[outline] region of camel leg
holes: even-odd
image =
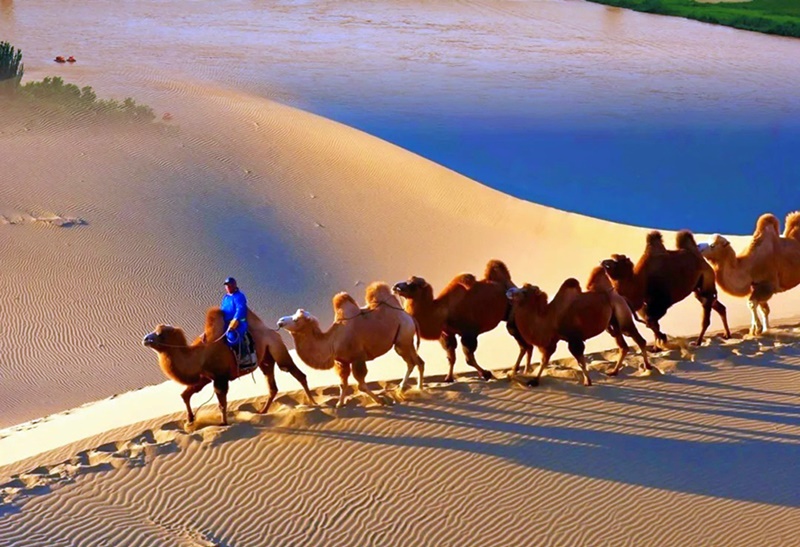
[[[759,302],[759,310],[763,319],[763,325],[762,334],[767,332],[769,329],[769,318],[770,308],[767,302]]]
[[[618,322],[613,315],[611,321],[606,331],[614,338],[616,343],[620,350],[617,363],[611,370],[605,373],[609,376],[616,376],[621,368],[625,357],[629,350],[629,348],[621,332]]]
[[[540,379],[543,372],[549,365],[549,361],[552,355],[556,351],[557,344],[552,344],[546,348],[541,349],[542,356],[542,360],[538,370],[536,378],[528,381],[527,385],[531,387],[539,385]]]
[[[214,388],[219,404],[220,409],[222,416],[222,425],[228,425],[227,416],[227,395],[229,384],[228,378],[219,378],[214,381]]]
[[[646,324],[647,327],[654,333],[655,339],[654,343],[655,347],[663,349],[667,349],[667,336],[660,329],[659,321],[655,319],[648,318]]]
[[[300,383],[308,400],[312,406],[319,406],[310,389],[307,380],[307,376],[292,362],[282,364],[278,363],[279,368],[283,371],[288,372]]]
[[[760,318],[758,317],[757,308],[759,304],[753,300],[748,300],[748,306],[750,310],[751,314],[751,323],[750,334],[753,336],[757,336],[761,331],[763,327]]]
[[[620,329],[623,334],[633,339],[636,344],[640,349],[643,359],[643,363],[645,370],[651,370],[652,367],[649,361],[646,341],[642,335],[638,331],[634,322],[630,322],[630,324],[623,324]]]
[[[576,359],[581,369],[583,376],[583,386],[591,386],[592,384],[591,380],[588,375],[587,366],[584,354],[585,348],[585,343],[582,339],[576,338],[568,341],[568,348],[570,352]]]
[[[448,373],[444,380],[446,382],[455,382],[454,373],[454,367],[456,359],[455,350],[457,346],[457,341],[454,334],[443,332],[440,337],[440,342],[447,354],[449,369]]]
[[[509,375],[512,377],[516,375],[520,364],[523,358],[527,356],[527,360],[524,372],[527,373],[530,367],[533,347],[524,340],[518,330],[515,323],[511,322],[507,322],[507,330],[518,343],[520,350],[516,361]]]
[[[263,359],[259,364],[259,367],[266,379],[268,387],[268,399],[259,411],[259,414],[265,414],[268,410],[276,397],[278,390],[275,378],[274,368],[275,362],[270,353],[266,352]]]
[[[418,388],[422,390],[423,384],[424,366],[424,362],[421,357],[417,354],[413,347],[408,348],[399,345],[395,345],[395,351],[407,363],[407,371],[399,387],[401,391],[405,389],[411,374],[416,366],[419,371],[419,377]]]
[[[338,408],[344,407],[345,396],[347,389],[350,372],[350,364],[336,361],[336,366],[340,379],[340,396],[336,406]]]
[[[477,362],[474,353],[476,351],[478,343],[477,340],[477,336],[469,335],[462,335],[461,337],[462,347],[466,358],[467,364],[471,366],[477,370],[484,380],[495,379],[492,373],[482,368]]]
[[[715,300],[715,296],[706,294],[695,293],[695,296],[701,304],[703,308],[703,313],[701,327],[701,331],[693,345],[699,346],[701,345],[705,334],[710,324],[710,315],[713,304]]]
[[[210,381],[206,379],[202,379],[199,383],[189,386],[182,392],[181,396],[186,406],[187,412],[187,420],[190,425],[195,421],[195,416],[190,404],[190,400],[192,396],[202,390]]]
[[[355,361],[352,366],[353,375],[357,382],[359,390],[366,394],[378,404],[383,406],[385,403],[379,399],[377,397],[368,387],[365,380],[367,373],[367,369],[366,362],[362,361]]]
[[[728,324],[726,307],[717,299],[715,299],[712,305],[712,309],[719,315],[723,323],[725,333],[723,336],[724,339],[728,339],[732,336]]]

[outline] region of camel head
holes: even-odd
[[[160,324],[154,330],[143,338],[142,343],[145,347],[148,347],[158,352],[170,347],[177,346],[186,346],[187,342],[184,334],[181,329],[165,324]]]
[[[629,278],[633,276],[634,266],[632,261],[625,255],[614,254],[611,258],[601,261],[601,265],[610,279],[617,281]]]
[[[402,297],[412,300],[427,295],[432,299],[433,293],[432,287],[421,277],[412,276],[406,282],[399,282],[394,285],[392,289],[392,292]]]
[[[729,241],[724,237],[718,234],[715,234],[709,243],[702,243],[698,245],[699,250],[704,258],[713,264],[721,262],[724,256],[733,252]]]
[[[542,308],[546,307],[548,300],[548,295],[537,286],[526,283],[523,287],[519,288],[512,287],[506,291],[506,296],[514,305],[527,304],[537,308]]]
[[[286,329],[291,335],[319,325],[318,319],[303,309],[298,309],[294,315],[281,317],[277,323],[278,328]]]

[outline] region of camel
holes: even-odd
[[[772,295],[789,290],[800,284],[800,210],[787,215],[785,230],[781,237],[779,220],[773,214],[764,214],[758,219],[753,237],[749,246],[738,256],[727,239],[717,233],[709,244],[701,244],[703,257],[710,263],[714,270],[718,284],[723,291],[733,296],[742,297],[747,296],[751,315],[750,334],[754,336],[765,333],[769,328],[769,307],[768,302]]]
[[[615,292],[602,267],[598,266],[591,272],[586,292],[582,291],[580,284],[574,277],[565,280],[552,300],[548,304],[548,295],[537,286],[526,284],[521,288],[510,288],[505,296],[513,303],[513,313],[520,332],[528,343],[538,348],[543,356],[536,378],[528,382],[529,387],[538,385],[543,371],[547,368],[560,340],[567,341],[570,353],[576,358],[582,372],[584,386],[592,386],[587,370],[584,353],[586,341],[605,331],[613,336],[620,350],[617,364],[606,374],[613,376],[619,373],[629,349],[623,335],[632,337],[642,352],[645,370],[651,369],[647,353],[646,342],[637,330],[632,312],[624,298]],[[512,376],[516,374],[516,367],[512,372]]]
[[[457,346],[456,335],[460,336],[464,353],[468,364],[477,370],[484,380],[493,378],[492,373],[480,367],[475,357],[478,336],[493,329],[502,321],[506,321],[508,331],[518,343],[520,351],[514,368],[518,367],[523,357],[527,356],[526,370],[530,366],[533,347],[525,341],[510,315],[511,307],[505,296],[506,290],[516,287],[511,280],[510,272],[504,263],[498,260],[490,260],[487,264],[483,279],[478,281],[473,274],[465,273],[455,276],[435,299],[432,287],[424,278],[413,276],[404,282],[395,283],[393,292],[405,298],[405,309],[419,322],[421,338],[429,340],[439,340],[447,355],[449,367],[445,382],[454,382],[455,351]]]
[[[327,331],[322,331],[318,319],[303,309],[298,309],[294,315],[280,318],[277,324],[288,331],[294,340],[298,354],[303,361],[314,369],[327,370],[335,367],[340,379],[340,395],[336,407],[343,407],[351,368],[359,389],[377,403],[384,404],[368,387],[365,380],[367,373],[367,362],[385,354],[393,347],[409,367],[400,385],[401,392],[405,388],[415,366],[419,372],[418,388],[423,390],[424,362],[417,352],[419,344],[418,328],[414,319],[406,313],[386,283],[376,282],[366,288],[366,307],[361,308],[351,296],[345,292],[337,293],[332,301],[336,319]],[[417,335],[417,347],[413,344]]]
[[[187,410],[187,423],[192,424],[196,417],[190,405],[190,398],[212,381],[222,415],[222,424],[227,426],[227,394],[229,382],[249,372],[239,370],[233,351],[228,347],[222,335],[225,329],[222,311],[218,308],[208,308],[204,333],[189,344],[182,329],[169,325],[161,324],[143,338],[143,345],[152,349],[158,354],[158,361],[163,373],[169,378],[187,387],[181,394]],[[274,366],[276,362],[281,370],[287,371],[300,382],[311,404],[317,405],[308,386],[305,374],[297,368],[279,334],[275,331],[267,328],[257,315],[248,309],[247,318],[250,332],[255,342],[258,366],[267,379],[269,396],[259,413],[267,413],[278,391],[274,375]]]
[[[713,308],[722,319],[726,338],[730,337],[726,308],[718,299],[713,268],[704,260],[691,232],[682,229],[676,236],[677,250],[666,250],[662,234],[656,230],[647,234],[645,251],[635,266],[627,256],[617,254],[601,262],[616,291],[627,300],[633,310],[642,313],[646,324],[654,333],[656,346],[665,347],[667,336],[661,331],[659,322],[670,307],[693,293],[703,308],[701,332],[693,344],[700,345],[710,324],[710,313]]]

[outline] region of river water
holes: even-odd
[[[757,214],[770,210],[782,216],[800,205],[800,40],[762,35],[680,19],[636,13],[577,0],[487,1],[483,2],[354,0],[189,2],[174,0],[95,0],[60,2],[0,0],[0,37],[23,49],[28,79],[54,74],[115,96],[143,86],[161,93],[179,92],[162,83],[177,78],[211,82],[300,107],[370,132],[495,188],[532,201],[623,223],[710,232],[749,233]],[[71,66],[51,62],[54,55],[74,55],[79,62]]]

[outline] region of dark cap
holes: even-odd
[[[237,284],[236,279],[232,277],[227,277],[224,282],[224,285],[234,284],[233,285]]]

